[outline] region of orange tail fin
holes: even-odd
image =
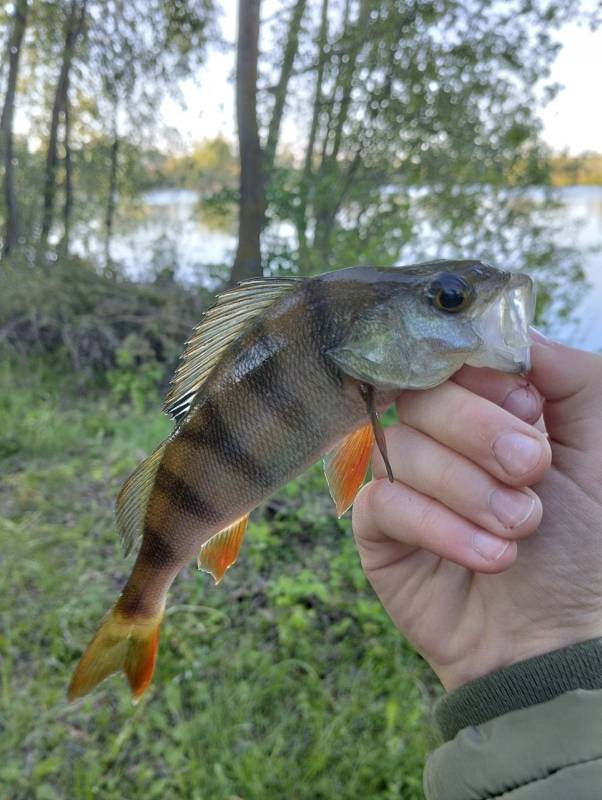
[[[140,699],[150,683],[154,670],[157,654],[162,613],[155,618],[139,620],[127,617],[116,609],[112,609],[105,618],[83,655],[72,678],[68,691],[68,700],[74,700],[90,692],[94,687],[111,674],[120,671],[125,673],[132,691],[132,698],[134,703]]]

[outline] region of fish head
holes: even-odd
[[[418,389],[430,388],[444,381],[465,364],[511,372],[524,372],[530,368],[528,327],[534,314],[534,295],[532,281],[527,275],[500,270],[479,261],[435,261],[407,269],[382,270],[380,277],[387,287],[375,292],[377,299],[373,306],[359,315],[348,338],[330,354],[344,372],[384,390],[407,388]]]

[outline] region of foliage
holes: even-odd
[[[602,185],[602,154],[586,152],[572,157],[567,153],[558,154],[551,157],[551,181],[554,186],[593,185]]]
[[[65,36],[75,4],[70,0],[54,3],[32,0],[20,79],[21,91],[17,99],[17,108],[29,124],[28,140],[38,154],[39,171],[26,185],[26,200],[31,206],[26,225],[21,225],[23,244],[32,245],[39,237],[42,187],[45,195],[50,181],[52,197],[55,183],[73,206],[76,218],[90,220],[112,204],[117,191],[123,192],[131,186],[121,173],[130,174],[133,166],[126,161],[122,168],[119,144],[124,138],[130,156],[134,148],[143,147],[156,140],[157,126],[156,110],[167,91],[177,92],[178,82],[197,69],[205,56],[207,43],[216,39],[214,0],[180,0],[176,3],[166,3],[161,0],[126,2],[122,0],[87,0],[81,4],[83,19],[82,34],[72,46],[68,68],[56,70],[64,61],[68,46]],[[57,224],[58,204],[53,202],[50,244],[54,248],[67,234],[67,211],[61,225]],[[50,140],[59,138],[62,148],[53,165],[42,166],[46,154],[49,122],[51,115]],[[79,169],[92,161],[98,183],[92,193],[86,192]],[[51,114],[52,96],[59,115]],[[22,183],[25,176],[20,176],[17,161],[16,178]],[[67,186],[72,179],[74,184],[72,198]],[[114,151],[107,157],[107,150],[115,143]],[[103,154],[105,141],[110,143]]]
[[[544,227],[535,204],[528,202],[527,186],[546,183],[550,176],[547,155],[541,147],[533,86],[544,81],[559,47],[555,33],[561,24],[582,14],[580,0],[508,0],[494,5],[475,2],[400,2],[393,0],[295,0],[261,23],[263,40],[257,96],[267,181],[262,256],[265,273],[311,273],[356,263],[401,264],[435,255],[478,257],[523,269],[546,258],[554,282],[566,284],[572,271],[564,269],[565,254],[555,251],[552,232]],[[220,46],[212,0],[186,0],[180,3],[125,3],[121,0],[88,0],[85,35],[77,51],[70,81],[70,137],[73,195],[73,239],[84,250],[107,238],[103,264],[115,269],[109,250],[115,209],[151,186],[172,185],[199,190],[213,216],[241,200],[234,189],[239,171],[233,146],[222,137],[199,143],[184,154],[157,111],[166,92],[177,92],[182,79],[196,72],[210,47]],[[16,140],[15,179],[25,247],[36,240],[49,106],[63,43],[68,0],[53,4],[32,0],[16,109],[27,119],[35,136]],[[280,142],[280,129],[294,130],[295,145],[288,148]],[[61,225],[55,225],[51,246],[60,245]],[[58,169],[59,189],[64,188],[67,171]],[[546,86],[544,94],[551,98],[555,88]]]
[[[215,193],[224,190],[231,190],[235,188],[238,174],[238,160],[231,144],[220,135],[214,138],[201,141],[194,145],[190,153],[182,155],[170,155],[165,158],[161,168],[160,180],[163,185],[193,189],[205,194]]]
[[[123,343],[123,347],[117,350],[115,358],[115,366],[107,372],[107,379],[110,389],[110,395],[118,403],[128,401],[137,412],[141,412],[149,405],[149,401],[157,401],[157,394],[156,389],[163,376],[164,370],[154,357],[146,340],[141,340],[135,335],[130,334]]]
[[[105,370],[114,366],[118,371],[109,374],[114,380],[124,366],[123,358],[132,359],[138,370],[143,362],[156,361],[173,365],[193,327],[198,321],[210,294],[200,291],[188,291],[160,275],[151,283],[138,283],[98,273],[90,264],[80,259],[62,259],[40,266],[15,256],[9,261],[5,259],[0,277],[0,341],[13,348],[23,356],[33,352],[66,353],[74,370],[82,372],[93,368]]]
[[[334,519],[318,469],[310,471],[254,514],[241,557],[219,588],[212,587],[206,575],[186,570],[174,585],[163,630],[158,669],[150,695],[134,710],[124,680],[114,678],[77,706],[66,705],[65,688],[81,648],[118,591],[131,565],[121,559],[111,509],[118,488],[131,469],[167,433],[169,421],[158,413],[119,406],[87,384],[83,392],[62,365],[31,361],[26,369],[5,358],[0,375],[0,454],[4,479],[0,495],[0,543],[4,561],[0,590],[5,599],[0,647],[3,653],[0,704],[4,728],[0,746],[0,781],[5,796],[17,800],[100,797],[107,800],[129,797],[244,798],[248,800],[380,797],[410,800],[421,798],[421,773],[428,746],[426,716],[432,697],[432,677],[422,661],[406,645],[365,583],[350,535],[349,522]]]
[[[355,263],[407,263],[405,251],[422,256],[427,248],[459,256],[488,254],[487,260],[502,262],[510,224],[518,239],[527,235],[534,218],[528,205],[509,201],[507,192],[547,181],[546,161],[539,142],[533,87],[545,77],[558,49],[554,29],[579,11],[578,3],[516,0],[495,4],[457,2],[435,3],[355,0],[346,4],[324,0],[306,20],[286,107],[302,133],[297,142],[297,165],[285,177],[276,169],[268,187],[267,218],[295,229],[294,245],[273,237],[266,242],[267,264],[310,273]],[[260,93],[264,132],[269,126],[272,90]],[[264,85],[272,86],[278,71],[278,60],[263,62]],[[274,38],[282,38],[283,16],[273,22]],[[431,229],[426,232],[422,223],[427,213]],[[523,266],[531,256],[522,250]]]

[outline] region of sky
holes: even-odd
[[[602,27],[594,32],[585,27],[570,24],[563,27],[559,38],[563,45],[552,70],[551,78],[564,87],[553,101],[539,113],[543,122],[543,139],[556,150],[568,148],[572,154],[590,150],[602,152],[602,104],[600,94],[600,79],[602,75]]]
[[[600,79],[602,75],[602,27],[593,33],[589,28],[571,23],[564,26],[559,33],[562,49],[552,69],[551,80],[558,83],[563,87],[555,99],[540,111],[543,127],[543,139],[555,150],[568,150],[572,155],[588,150],[602,152],[602,103],[600,99]],[[224,11],[221,19],[223,36],[232,46],[227,53],[211,53],[197,81],[186,81],[182,87],[183,105],[172,99],[165,101],[163,113],[168,124],[178,130],[185,145],[221,134],[230,139],[235,139],[234,88],[232,80],[235,59],[234,44],[236,37],[236,4],[232,1],[223,3]],[[277,0],[262,0],[262,17],[267,18],[282,4]],[[283,140],[288,143],[294,138],[294,128],[283,131]],[[588,4],[591,8],[599,0],[589,0]]]

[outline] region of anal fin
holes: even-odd
[[[336,512],[339,517],[351,506],[365,478],[374,444],[374,434],[372,424],[368,423],[350,434],[332,451],[324,459],[324,470],[329,489],[336,506]]]
[[[248,522],[248,515],[245,515],[227,528],[215,535],[202,547],[197,560],[198,568],[212,574],[216,584],[222,580],[227,570],[234,564],[238,557]]]

